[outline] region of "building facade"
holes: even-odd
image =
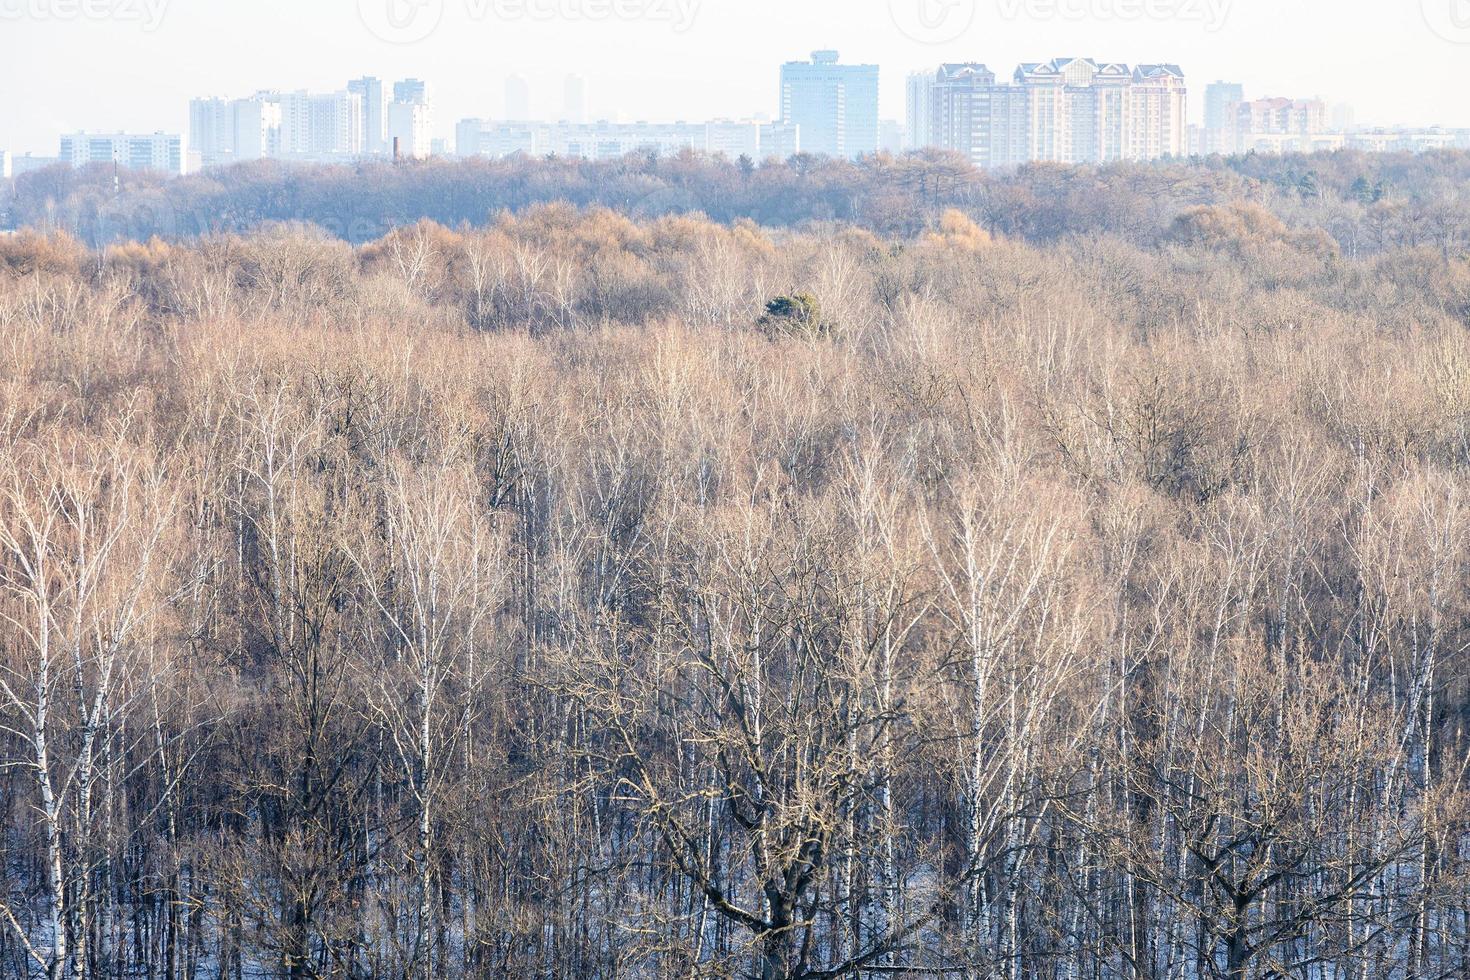
[[[873,65],[842,65],[837,51],[813,52],[811,62],[789,62],[781,68],[781,122],[800,128],[802,152],[852,159],[877,152],[879,145],[879,68]]]
[[[1321,100],[1296,100],[1284,98],[1264,98],[1238,104],[1236,124],[1239,131],[1246,134],[1285,135],[1316,135],[1327,131],[1327,107]]]
[[[398,158],[406,159],[427,158],[432,152],[432,117],[430,107],[424,103],[396,101],[389,105],[387,139],[390,153],[395,153]]]
[[[428,156],[432,150],[432,116],[427,83],[412,78],[394,85],[395,102],[386,104],[384,83],[370,76],[350,81],[343,90],[328,93],[294,92],[261,92],[247,99],[200,98],[190,101],[190,152],[203,168],[266,158],[308,162],[343,162],[367,156],[380,156],[392,151],[391,136],[398,135],[405,156]]]
[[[1206,131],[1219,131],[1232,127],[1236,109],[1244,100],[1244,89],[1242,84],[1220,81],[1216,81],[1206,86],[1204,101],[1204,127]]]
[[[1139,65],[1134,70],[1129,93],[1132,116],[1129,125],[1129,150],[1125,159],[1144,160],[1184,157],[1188,153],[1187,90],[1184,74],[1179,66],[1170,64]]]
[[[263,94],[248,99],[238,100],[232,104],[232,151],[234,161],[248,161],[280,157],[281,153],[282,111],[279,99]]]
[[[280,155],[288,159],[327,162],[353,159],[364,154],[364,109],[362,96],[347,90],[332,93],[314,94],[302,91],[281,94],[278,98],[281,120]]]
[[[1207,87],[1204,125],[1198,135],[1195,148],[1197,152],[1230,154],[1249,153],[1316,152],[1341,148],[1348,145],[1344,131],[1351,126],[1329,125],[1329,110],[1325,103],[1317,99],[1263,98],[1247,100],[1242,86],[1233,83],[1217,82]]]
[[[31,153],[27,153],[19,155],[10,155],[11,176],[17,178],[25,174],[35,172],[62,163],[58,157],[49,157],[37,156]]]
[[[223,98],[198,98],[190,100],[189,111],[189,150],[197,166],[204,167],[220,165],[233,156],[233,147],[231,103]]]
[[[933,146],[960,152],[980,167],[1012,166],[1031,162],[1094,163],[1182,156],[1187,150],[1187,92],[1182,71],[1171,65],[1146,65],[1133,68],[1123,64],[1072,58],[1020,65],[1006,84],[982,63],[963,63],[940,66],[929,91],[929,136]]]
[[[388,106],[386,143],[388,152],[402,159],[422,159],[431,155],[433,148],[433,115],[428,83],[411,77],[396,83],[393,88],[394,101]]]
[[[183,139],[180,135],[160,133],[148,134],[127,134],[123,133],[93,134],[83,132],[61,136],[59,161],[75,167],[97,164],[114,164],[131,170],[153,170],[176,175],[184,173]]]
[[[465,119],[456,126],[456,142],[459,155],[500,158],[520,154],[531,156],[553,155],[592,160],[618,159],[633,153],[654,153],[668,157],[684,151],[724,155],[732,160],[744,156],[756,161],[773,157],[784,159],[800,151],[799,130],[781,123],[721,120],[699,123],[566,123],[490,122],[480,119]]]
[[[363,151],[369,155],[384,155],[387,151],[386,137],[387,127],[385,90],[382,81],[375,77],[368,76],[348,82],[347,90],[362,99],[362,113]]]
[[[395,83],[393,87],[393,101],[402,103],[425,104],[430,103],[428,82],[414,78],[409,78]]]
[[[906,82],[906,119],[905,138],[906,148],[910,150],[921,150],[935,145],[932,123],[932,107],[937,78],[935,72],[915,72],[908,76]]]

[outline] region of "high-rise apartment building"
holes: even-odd
[[[1241,103],[1238,107],[1237,126],[1243,134],[1288,135],[1311,135],[1324,132],[1327,127],[1327,107],[1321,100],[1296,100],[1285,98],[1265,98]]]
[[[1184,74],[1179,66],[1170,64],[1138,65],[1134,70],[1130,92],[1132,118],[1130,122],[1128,159],[1143,160],[1185,156],[1188,152],[1187,131],[1188,127],[1187,90]]]
[[[367,134],[364,127],[369,117],[361,92],[349,89],[333,93],[313,94],[302,91],[286,93],[262,92],[245,99],[228,100],[216,98],[194,99],[190,105],[190,148],[204,168],[271,157],[321,163],[355,158],[366,152]]]
[[[1238,83],[1218,81],[1205,86],[1204,123],[1200,136],[1198,149],[1206,153],[1233,153],[1239,150],[1238,127],[1238,108],[1244,101],[1244,87]]]
[[[337,162],[386,153],[391,149],[390,125],[396,117],[402,152],[410,156],[426,156],[430,154],[432,117],[427,84],[413,78],[394,85],[395,94],[403,98],[385,105],[383,82],[371,76],[350,81],[345,89],[331,93],[291,92],[261,92],[247,99],[200,98],[190,102],[190,150],[204,168],[269,157],[301,162]]]
[[[347,90],[362,99],[363,152],[372,155],[382,155],[387,151],[386,140],[387,127],[385,90],[382,81],[375,77],[368,76],[348,82]]]
[[[933,134],[933,95],[937,80],[935,72],[916,72],[909,75],[906,82],[906,123],[905,140],[907,149],[916,150],[927,148],[935,145]]]
[[[1305,152],[1336,148],[1337,142],[1320,139],[1328,132],[1328,109],[1321,100],[1298,100],[1286,98],[1262,98],[1239,104],[1236,109],[1233,152],[1260,152],[1264,153]]]
[[[1204,100],[1204,126],[1207,131],[1220,131],[1232,127],[1237,106],[1244,101],[1244,88],[1242,84],[1217,81],[1206,86]]]
[[[918,86],[910,79],[911,114],[910,133],[914,131],[913,117],[924,114],[922,108],[911,104],[920,92],[927,97],[928,137],[922,145],[941,147],[963,153],[978,166],[992,166],[999,162],[995,157],[997,143],[1001,142],[995,114],[999,103],[995,74],[981,63],[959,63],[942,65],[927,86]]]
[[[429,157],[432,152],[433,113],[428,84],[418,79],[411,78],[395,83],[393,88],[394,100],[388,107],[387,132],[387,145],[389,152],[404,159]]]
[[[1074,58],[1020,65],[1013,78],[1013,87],[1023,94],[1012,100],[1021,102],[1020,126],[1010,125],[1012,138],[1024,131],[1024,144],[1017,138],[1012,144],[1025,146],[1025,161],[1047,161],[1069,163],[1099,163],[1127,159],[1134,105],[1131,97],[1133,77],[1127,65]],[[1012,151],[1004,162],[1020,162]]]
[[[428,104],[430,100],[428,83],[415,78],[409,78],[395,83],[393,87],[393,101],[402,103],[419,104]]]
[[[302,91],[280,94],[279,101],[281,112],[281,154],[288,158],[318,161],[348,159],[359,156],[364,152],[364,136],[363,132],[364,108],[361,96],[348,90],[316,95]]]
[[[183,138],[178,135],[161,133],[147,134],[91,134],[83,132],[61,136],[59,161],[77,167],[100,163],[113,164],[133,170],[155,170],[177,175],[184,173]]]
[[[11,155],[8,150],[0,150],[0,179],[10,179],[12,176],[12,164]]]
[[[1009,83],[999,83],[996,74],[981,63],[945,64],[935,73],[929,99],[929,135],[934,146],[961,152],[979,167],[995,167],[1042,161],[1079,164],[1152,159],[1185,154],[1187,94],[1182,72],[1173,65],[1147,65],[1132,69],[1123,64],[1072,58],[1019,65]]]
[[[248,99],[237,100],[231,103],[232,160],[248,161],[280,157],[281,153],[282,109],[278,97],[271,93],[261,93]]]
[[[1206,88],[1205,123],[1199,135],[1198,148],[1201,152],[1233,154],[1249,152],[1310,152],[1340,148],[1344,141],[1326,138],[1330,129],[1341,132],[1353,128],[1351,119],[1332,120],[1329,128],[1329,110],[1325,103],[1317,99],[1262,98],[1246,101],[1242,85],[1217,81]]]
[[[429,157],[432,149],[432,117],[429,105],[417,102],[395,101],[389,107],[388,132],[388,145],[398,158],[408,159]]]
[[[809,62],[788,62],[781,70],[781,122],[800,127],[802,150],[806,152],[852,159],[876,152],[879,146],[879,68],[873,65],[842,65],[837,51],[816,51]]]
[[[195,156],[198,167],[210,167],[229,162],[233,157],[233,127],[231,102],[221,98],[197,98],[190,101],[189,152]]]

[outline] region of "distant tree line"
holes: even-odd
[[[760,163],[686,153],[676,156],[634,155],[615,161],[539,158],[435,160],[404,165],[301,166],[265,161],[219,169],[177,180],[97,166],[78,170],[57,167],[20,176],[9,210],[15,225],[66,231],[94,248],[123,241],[247,232],[273,222],[311,223],[352,244],[365,244],[399,227],[427,219],[448,227],[484,227],[500,214],[556,202],[610,209],[638,220],[696,212],[724,224],[747,219],[767,228],[798,228],[826,222],[852,223],[885,237],[912,238],[932,228],[946,210],[959,209],[991,233],[1043,244],[1076,235],[1110,235],[1144,246],[1155,243],[1182,209],[1245,200],[1267,208],[1294,227],[1320,227],[1351,254],[1377,253],[1395,247],[1425,245],[1452,252],[1470,242],[1470,204],[1459,191],[1470,179],[1470,152],[1368,154],[1352,151],[1313,155],[1214,157],[1171,163],[1071,167],[1041,164],[1000,172],[979,171],[958,155],[929,151],[901,156],[879,155],[855,162],[806,155]]]

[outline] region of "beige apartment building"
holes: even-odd
[[[966,154],[979,167],[997,167],[1031,162],[1102,163],[1123,160],[1146,160],[1185,155],[1187,144],[1187,86],[1178,65],[1129,65],[1076,58],[1019,65],[1009,83],[1000,83],[994,72],[978,62],[941,65],[929,92],[929,135],[932,145]]]

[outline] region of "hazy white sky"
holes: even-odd
[[[504,76],[516,72],[529,78],[536,115],[560,115],[565,73],[587,77],[593,116],[628,119],[696,119],[776,113],[778,65],[822,47],[839,48],[845,61],[879,63],[883,70],[883,116],[902,119],[904,75],[945,61],[976,60],[1006,74],[1019,62],[1078,55],[1125,62],[1177,61],[1191,79],[1192,115],[1199,117],[1204,83],[1220,77],[1244,82],[1250,95],[1317,96],[1355,106],[1360,122],[1470,125],[1470,0],[248,0],[0,0],[0,148],[55,155],[59,133],[76,129],[187,130],[187,99],[200,94],[243,96],[261,88],[335,90],[359,75],[427,78],[433,86],[439,135],[450,135],[458,118],[502,113]]]

